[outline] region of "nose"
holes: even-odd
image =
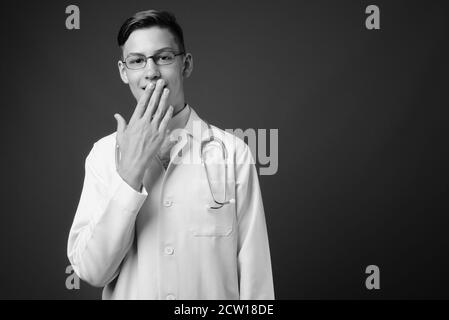
[[[148,59],[145,68],[145,79],[148,81],[154,81],[160,78],[161,76],[159,68],[154,62],[153,59]]]

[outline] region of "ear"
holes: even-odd
[[[118,63],[118,67],[120,75],[120,76],[122,80],[125,84],[128,84],[129,82],[126,71],[126,68],[123,62],[119,60]]]
[[[186,53],[185,58],[184,56],[184,61],[182,75],[185,77],[183,78],[188,78],[191,74],[193,71],[193,57],[190,53]]]

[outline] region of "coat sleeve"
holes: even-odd
[[[238,252],[237,250],[240,299],[269,300],[274,299],[274,291],[270,253],[268,236],[263,205],[256,168],[249,147],[243,142],[239,152],[236,155],[236,200],[238,232]]]
[[[140,194],[127,184],[118,174],[115,169],[115,164],[113,170],[104,170],[108,163],[102,159],[106,156],[97,151],[95,143],[85,162],[85,175],[83,187],[80,199],[69,235],[67,251],[68,257],[76,274],[82,279],[94,286],[103,287],[113,280],[119,272],[119,266],[133,242],[135,219],[147,195],[145,187]]]

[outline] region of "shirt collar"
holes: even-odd
[[[167,128],[170,131],[177,129],[184,128],[189,118],[190,114],[190,108],[188,104],[186,104],[186,106],[177,114],[171,118],[168,124]]]
[[[186,133],[193,137],[198,142],[202,141],[203,137],[207,136],[209,134],[208,125],[205,121],[200,118],[193,108],[188,105],[187,106],[186,110],[188,108],[190,112],[189,118],[184,129],[185,129]]]

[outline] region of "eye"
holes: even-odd
[[[157,56],[157,60],[163,62],[167,62],[172,61],[174,57],[173,53],[169,52],[163,52]]]
[[[142,57],[131,57],[127,59],[127,63],[130,64],[139,64],[144,63],[145,59]]]

